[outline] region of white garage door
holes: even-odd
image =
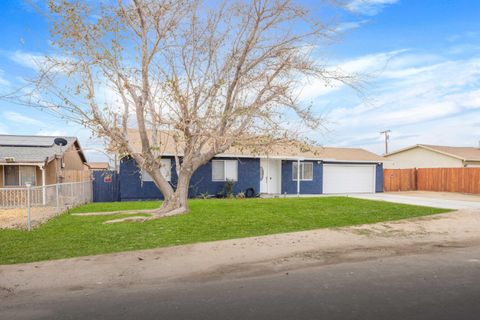
[[[323,193],[327,194],[346,193],[375,193],[375,165],[365,165],[343,164],[324,164],[323,169]]]

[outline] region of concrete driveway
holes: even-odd
[[[457,210],[464,209],[478,209],[480,212],[480,196],[476,195],[470,195],[454,193],[440,192],[416,191],[410,191],[406,192],[394,192],[370,194],[362,194],[348,195],[351,197],[373,200],[379,200],[398,203],[436,207]]]

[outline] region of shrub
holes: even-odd
[[[232,198],[233,196],[233,189],[235,182],[234,180],[228,179],[227,179],[225,183],[225,191],[226,195],[228,198]]]

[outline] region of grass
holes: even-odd
[[[92,203],[73,209],[70,213],[64,214],[29,232],[20,230],[0,230],[0,264],[11,264],[133,250],[170,246],[200,242],[255,236],[314,229],[364,224],[422,216],[445,212],[449,210],[343,197],[323,197],[319,198],[254,199],[236,200],[193,200],[189,202],[191,212],[185,215],[169,217],[142,223],[135,222],[112,224],[103,224],[104,221],[126,216],[125,215],[105,216],[73,216],[72,213],[143,209],[151,209],[159,206],[159,202]]]

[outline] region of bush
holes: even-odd
[[[235,182],[234,180],[228,179],[227,179],[225,183],[225,191],[226,195],[228,198],[232,198],[233,196],[233,190]]]
[[[200,193],[200,197],[203,199],[208,199],[209,197],[209,193],[207,192],[202,192],[204,193]]]

